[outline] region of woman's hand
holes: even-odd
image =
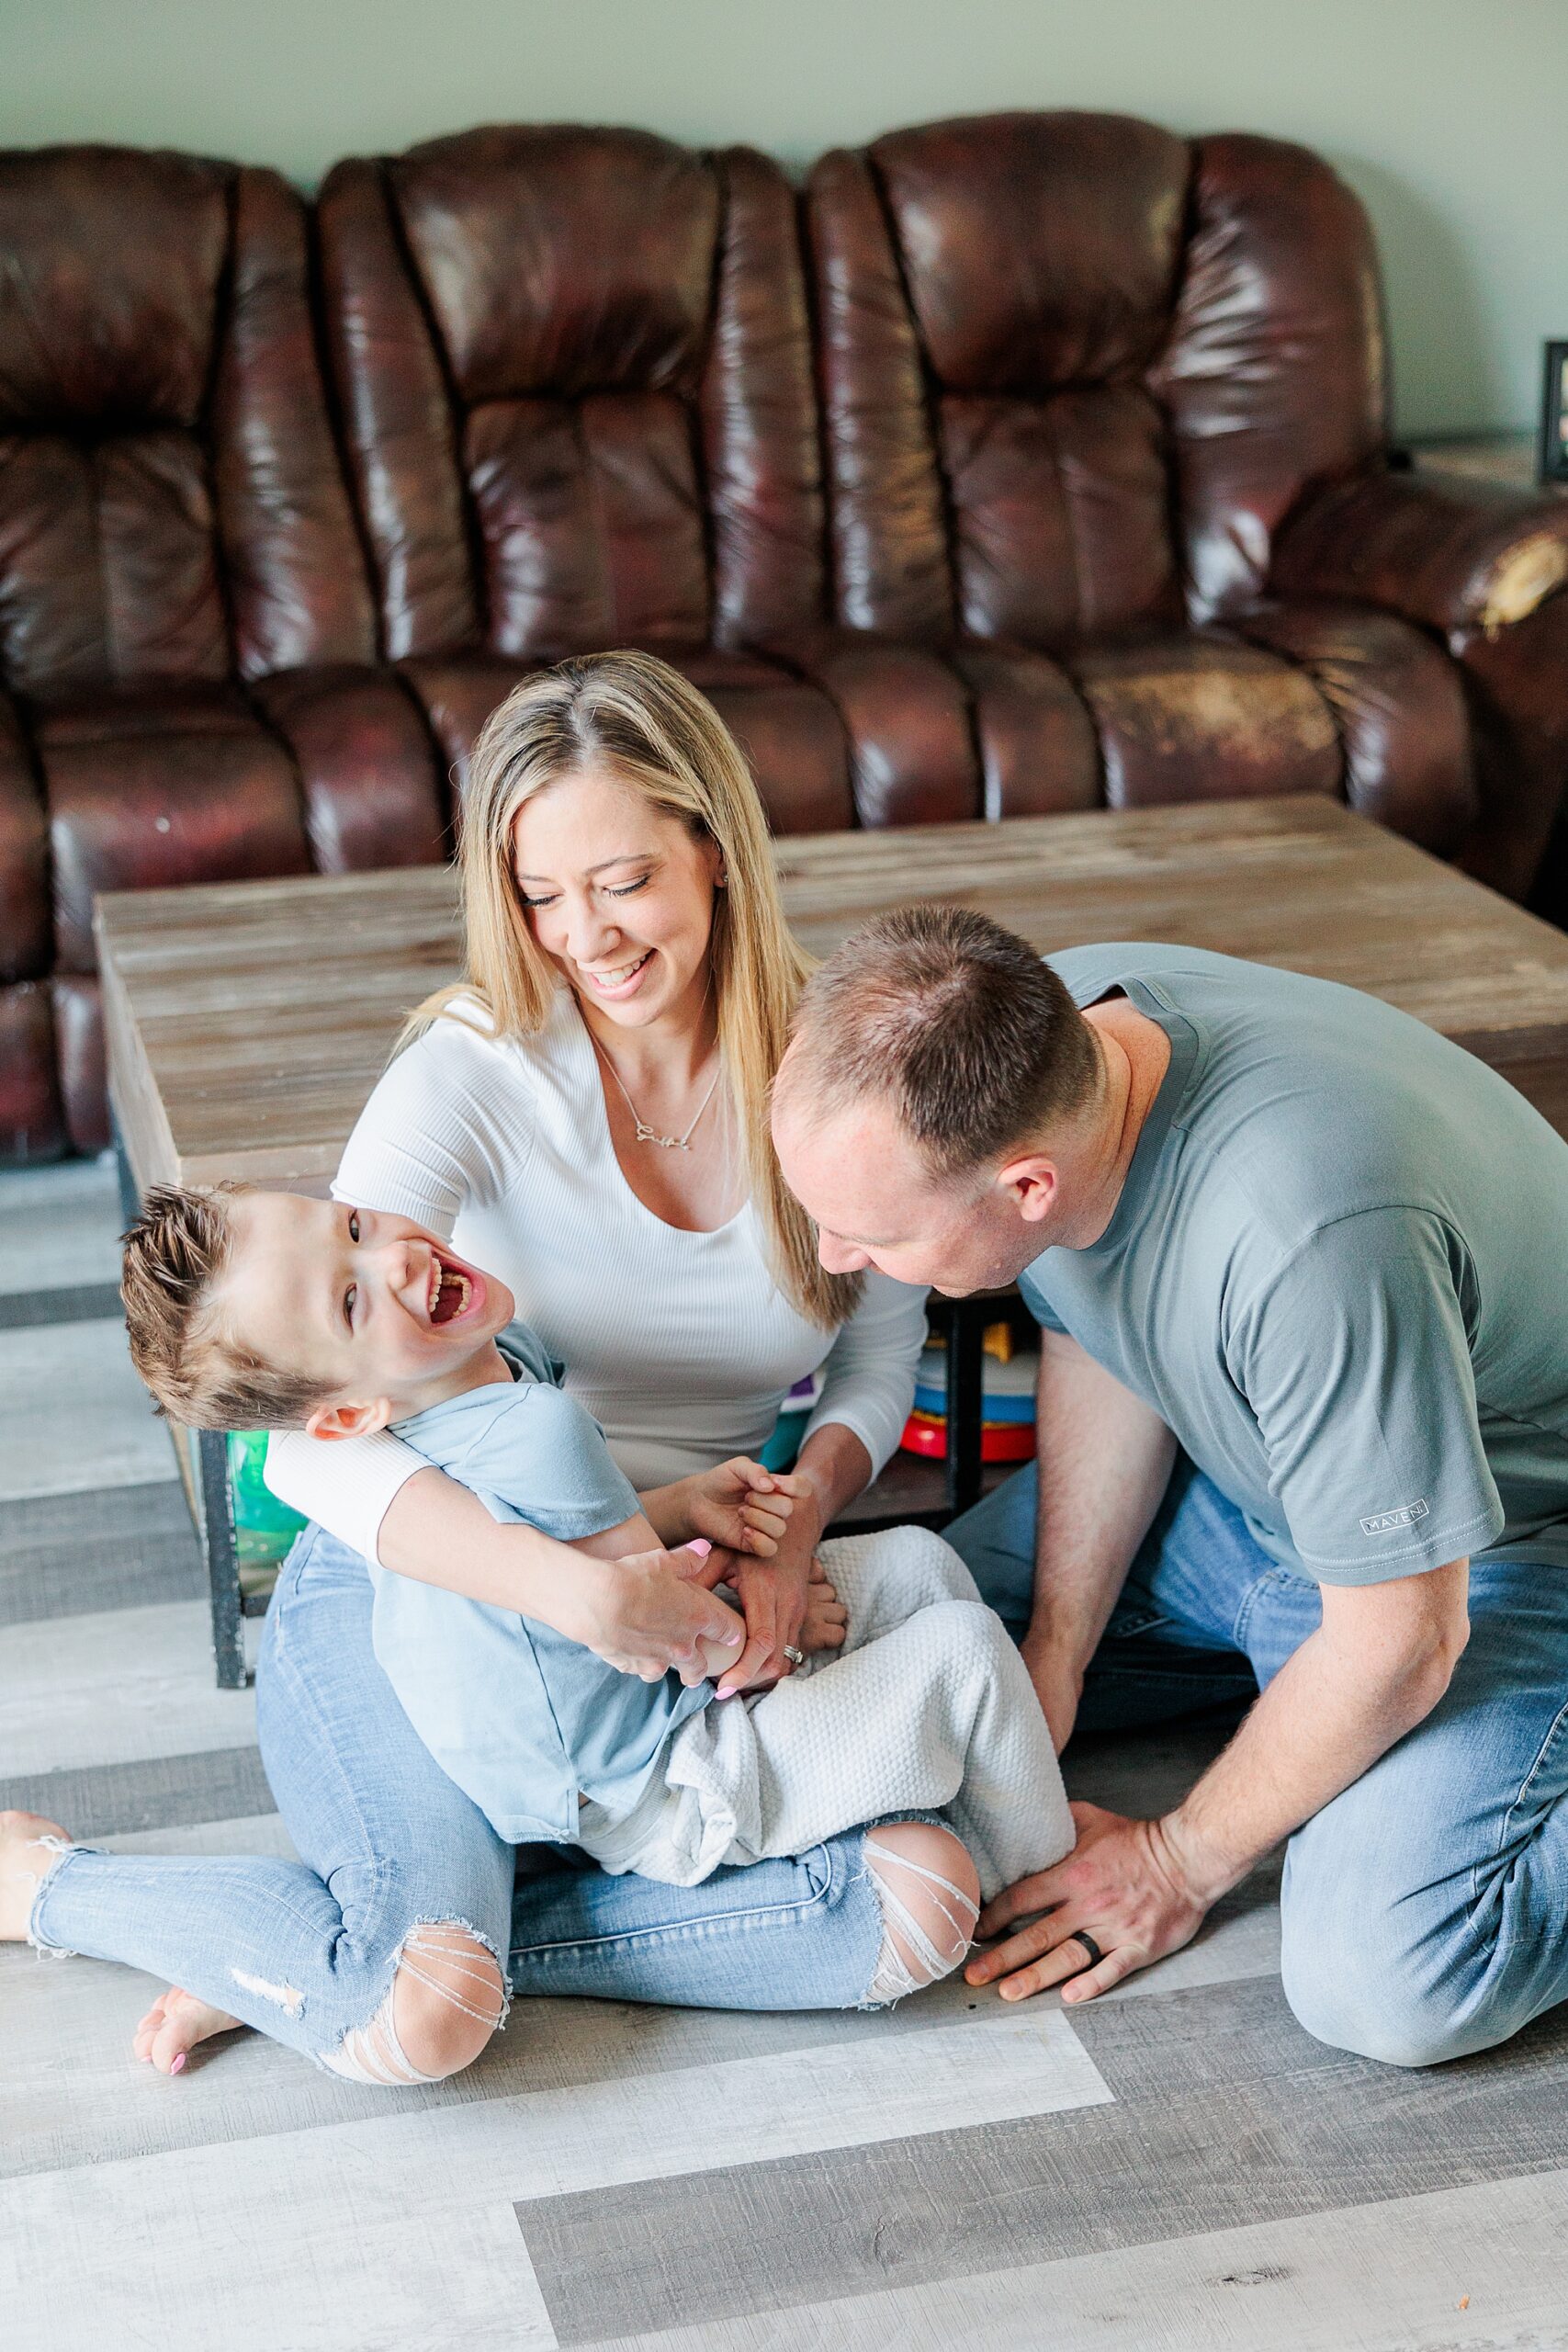
[[[747,1641],[741,1656],[717,1684],[720,1700],[774,1682],[792,1670],[793,1662],[784,1654],[786,1647],[805,1648],[801,1638],[818,1544],[823,1527],[820,1507],[808,1482],[799,1480],[792,1511],[770,1560],[739,1557],[728,1577],[746,1613]]]
[[[734,1576],[738,1564],[728,1551],[716,1548],[706,1552],[654,1550],[607,1562],[580,1556],[582,1572],[573,1625],[560,1628],[618,1669],[651,1682],[674,1668],[688,1686],[706,1679],[710,1670],[704,1653],[708,1645],[739,1653],[744,1643],[743,1621],[709,1588]]]
[[[809,1495],[806,1482],[788,1474],[772,1472],[747,1457],[734,1457],[710,1471],[680,1483],[686,1532],[741,1554],[763,1559],[774,1558],[798,1499]]]

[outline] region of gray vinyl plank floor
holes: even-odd
[[[0,1295],[46,1288],[64,1291],[84,1284],[117,1285],[119,1272],[118,1188],[112,1158],[106,1157],[43,1168],[0,1170]]]
[[[994,2345],[1042,2352],[1562,2352],[1568,2335],[1568,2171],[1554,2171],[1275,2222],[1248,2222],[1142,2245],[913,2287],[888,2287],[846,2301],[819,2301],[761,2315],[619,2336],[616,2352],[928,2352]]]
[[[0,1625],[88,1613],[164,1600],[199,1599],[207,1589],[199,1545],[178,1477],[172,1476],[161,1482],[11,1498],[0,1502],[6,1535],[0,1549]]]
[[[202,1600],[135,1607],[12,1625],[0,1640],[0,1752],[8,1772],[33,1775],[57,1769],[157,1760],[177,1737],[182,1752],[247,1745],[254,1741],[254,1692],[221,1690],[214,1683],[209,1609]],[[254,1622],[245,1630],[254,1645]]]
[[[131,1366],[123,1322],[116,1317],[40,1327],[0,1329],[0,1506],[8,1499],[168,1481],[175,1467],[171,1438]]]
[[[450,2082],[393,2096],[342,2083],[254,2034],[205,2047],[176,2082],[134,2064],[129,2039],[156,1982],[111,1963],[0,1946],[0,2301],[5,2340],[65,2352],[124,2346],[161,2352],[943,2352],[970,2342],[1087,2352],[1568,2352],[1568,2019],[1545,2018],[1507,2050],[1416,2075],[1327,2052],[1295,2027],[1280,1989],[1277,1859],[1234,1890],[1189,1947],[1083,2011],[1050,1996],[1013,2010],[953,1979],[888,2015],[710,2013],[574,2000],[523,2002],[478,2065]],[[167,1442],[131,1375],[113,1301],[118,1209],[111,1166],[0,1173],[0,1802],[29,1806],[127,1860],[161,1854],[294,1856],[260,1763],[252,1694],[215,1689],[201,1568]],[[1068,1760],[1072,1792],[1125,1811],[1161,1811],[1190,1787],[1226,1734],[1213,1721],[1081,1743]]]

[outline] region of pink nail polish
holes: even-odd
[[[187,2053],[181,2052],[173,2062],[170,2068],[171,2075],[176,2075],[184,2069],[186,2064]]]

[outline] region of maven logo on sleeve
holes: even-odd
[[[1390,1533],[1414,1525],[1428,1515],[1430,1508],[1425,1499],[1419,1499],[1405,1506],[1361,1518],[1359,1523],[1362,1532],[1370,1536]]]

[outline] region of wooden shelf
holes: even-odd
[[[880,1476],[829,1529],[830,1535],[864,1532],[882,1526],[914,1523],[941,1527],[947,1520],[945,1463],[897,1451]],[[981,1484],[982,1496],[990,1492],[1021,1464],[984,1464]]]

